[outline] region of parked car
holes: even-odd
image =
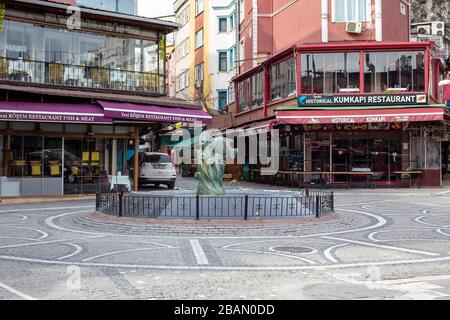
[[[171,159],[167,154],[163,153],[145,152],[140,155],[139,164],[139,187],[148,184],[152,184],[156,186],[154,187],[159,187],[159,185],[164,184],[170,189],[174,189],[176,180],[176,170],[174,165]]]

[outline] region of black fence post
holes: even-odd
[[[196,220],[200,220],[200,198],[198,194],[196,197]]]
[[[100,197],[100,195],[97,191],[96,196],[96,211],[100,210],[99,209]]]
[[[331,211],[334,212],[334,192],[331,192]]]
[[[119,196],[119,217],[122,217],[123,213],[123,193],[120,193]]]
[[[244,220],[248,220],[248,204],[249,196],[247,195],[245,195],[244,211]]]
[[[318,195],[316,195],[316,204],[315,202],[316,208],[316,218],[320,218],[320,196]]]

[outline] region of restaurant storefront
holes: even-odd
[[[109,190],[112,177],[119,175],[127,176],[134,182],[135,177],[131,173],[135,165],[132,158],[137,149],[141,130],[159,123],[192,122],[200,122],[207,123],[211,117],[205,112],[195,109],[185,109],[102,101],[98,101],[97,104],[81,104],[77,105],[57,104],[44,104],[20,102],[0,102],[0,165],[2,169],[0,191],[1,197],[46,196],[52,196],[78,194],[90,194],[100,191]]]
[[[251,171],[250,180],[265,183],[295,186],[308,185],[367,187],[384,186],[441,186],[445,161],[443,154],[448,140],[445,123],[449,118],[448,110],[445,106],[437,85],[443,76],[443,64],[434,56],[434,43],[382,43],[304,44],[280,52],[256,67],[234,78],[236,101],[232,112],[229,130],[240,130],[260,124],[279,130],[280,140],[279,171],[273,176],[261,176],[261,165],[248,163],[243,167]]]

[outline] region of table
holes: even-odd
[[[74,66],[65,66],[64,69],[64,82],[69,85],[78,86],[79,81],[84,78],[85,78],[85,69],[84,67]]]
[[[8,71],[9,75],[12,75],[13,79],[13,80],[17,80],[24,81],[22,80],[31,81],[33,70],[32,63],[21,60],[10,60],[8,64]]]
[[[397,176],[395,177],[400,176],[400,177],[404,175],[410,176],[409,177],[410,187],[412,187],[412,176],[415,175],[421,175],[422,173],[422,171],[396,171],[393,173]],[[417,186],[417,182],[416,180],[415,186]],[[398,177],[397,179],[396,183],[398,181]]]
[[[316,171],[301,172],[299,171],[279,171],[269,180],[269,176],[263,180],[267,181],[272,180],[276,184],[282,184],[292,180],[289,179],[289,175],[298,175],[298,185],[301,186],[300,176],[304,176],[308,175],[315,176],[313,175],[320,176],[319,180],[321,185],[324,184],[324,177],[327,176],[341,175],[345,175],[349,177],[347,184],[351,184],[352,180],[352,177],[357,176],[366,176],[368,179],[376,173],[372,172],[364,171],[359,172],[349,171],[344,172]],[[251,172],[260,172],[261,170],[252,169]],[[331,179],[328,180],[332,183]],[[280,175],[279,179],[277,177]]]
[[[360,89],[358,88],[343,88],[339,89],[339,92],[342,93],[359,93],[360,91]]]

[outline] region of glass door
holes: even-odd
[[[65,138],[64,141],[64,194],[82,194],[82,168],[81,164],[82,152],[82,147],[83,139],[79,138]]]
[[[43,145],[44,147],[42,154],[42,173],[43,177],[42,182],[42,195],[63,195],[63,166],[62,168],[63,160],[63,143],[62,138],[56,137],[44,137]]]

